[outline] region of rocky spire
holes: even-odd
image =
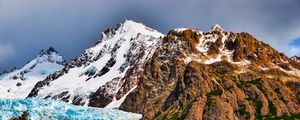
[[[296,56],[292,56],[290,59],[295,61],[300,62],[300,57],[295,55]]]
[[[53,47],[49,47],[46,52],[49,54],[52,53],[58,53]]]
[[[45,55],[49,55],[53,53],[58,54],[58,52],[52,47],[50,47],[46,50],[42,49],[39,53],[39,56]]]
[[[212,27],[211,31],[220,31],[220,32],[225,30],[220,26],[221,25],[216,24],[213,26]]]
[[[36,59],[37,59],[37,62],[41,63],[39,62],[43,62],[46,61],[54,63],[63,64],[65,63],[65,61],[62,56],[60,56],[58,52],[53,47],[49,47],[47,50],[43,50],[43,48],[39,53]]]

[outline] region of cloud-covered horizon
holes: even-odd
[[[1,57],[0,62],[0,64],[3,64],[4,61],[9,58],[15,55],[15,51],[14,46],[10,43],[1,43],[1,40],[0,42],[0,59]]]
[[[292,41],[289,45],[289,52],[287,53],[289,56],[298,55],[299,57],[300,53],[300,37],[298,38],[297,38],[293,40]]]
[[[296,0],[250,0],[252,1],[244,0],[185,0],[184,2],[179,0],[153,0],[149,1],[129,0],[55,0],[28,0],[24,1],[14,0],[0,0],[0,47],[7,43],[12,45],[16,54],[5,59],[1,59],[0,70],[5,69],[9,69],[15,66],[20,67],[26,63],[26,61],[33,59],[41,49],[47,49],[50,45],[57,49],[67,60],[75,57],[82,53],[84,49],[88,48],[94,44],[100,37],[102,31],[109,26],[114,26],[128,18],[138,22],[141,22],[148,26],[166,34],[168,30],[180,27],[190,27],[204,31],[208,31],[212,25],[217,24],[221,25],[226,30],[236,32],[248,32],[260,40],[266,42],[276,49],[290,56],[295,54],[300,55],[299,50],[300,46],[293,43],[295,39],[300,38],[300,1]]]

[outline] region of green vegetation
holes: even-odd
[[[262,78],[258,78],[253,80],[247,81],[240,81],[240,83],[235,83],[238,85],[236,86],[240,88],[250,85],[248,84],[252,84],[256,86],[260,89],[261,87],[262,81],[263,83]]]
[[[277,110],[273,103],[271,102],[269,102],[269,110],[270,110],[268,115],[263,116],[263,119],[266,120],[293,120],[300,119],[300,113],[298,114],[290,114],[292,115],[285,114],[281,116],[276,116]]]
[[[261,111],[262,107],[262,102],[260,101],[256,98],[246,98],[246,100],[247,100],[253,103],[253,104],[255,108],[256,113],[255,114],[255,118],[261,120],[263,116],[262,115]]]
[[[246,98],[246,100],[252,103],[252,104],[255,108],[255,119],[260,120],[295,120],[300,119],[300,113],[298,114],[294,114],[288,115],[290,114],[285,114],[281,116],[276,116],[277,112],[277,110],[274,104],[270,101],[269,102],[269,113],[266,115],[262,115],[261,110],[263,106],[262,102],[257,98]],[[224,72],[220,72],[216,74],[215,74],[218,82],[222,85],[224,84],[227,79],[229,79],[236,83],[237,87],[243,89],[241,88],[247,87],[250,85],[254,85],[265,95],[269,94],[268,93],[262,85],[264,81],[264,78],[258,78],[253,80],[245,81],[244,81],[240,79],[240,75],[228,75],[228,73]],[[207,98],[207,107],[210,107],[212,103],[211,98],[211,96],[217,96],[222,94],[223,92],[223,90],[218,87],[218,88],[213,91],[209,92],[211,93],[206,94]],[[250,119],[250,113],[246,110],[246,106],[245,105],[241,105],[238,110],[235,110],[235,113],[245,117],[245,119]],[[223,86],[224,90],[229,91],[234,87],[232,86],[228,87],[224,87]],[[276,94],[280,93],[279,89],[275,89]],[[279,98],[283,101],[286,101],[281,97]],[[274,80],[278,80],[278,77],[277,79]]]
[[[239,109],[235,111],[237,113],[242,116],[245,116],[246,119],[250,119],[250,114],[247,110],[246,112],[246,106],[245,105],[241,105]]]
[[[272,118],[276,116],[277,110],[273,103],[269,101],[269,113],[267,115],[263,116],[263,119]]]
[[[220,83],[220,84],[225,91],[228,91],[233,92],[231,91],[234,87],[232,86],[228,86],[224,85],[227,80],[233,80],[231,81],[236,82],[238,78],[238,76],[236,74],[224,72],[225,71],[222,71],[214,74],[217,82]]]
[[[189,103],[183,110],[182,114],[180,118],[183,119],[185,119],[187,116],[192,106],[192,103]]]
[[[172,114],[171,120],[181,120],[179,114],[179,112],[176,112]]]
[[[272,115],[276,115],[277,111],[277,110],[273,103],[269,101],[269,106],[270,114]]]
[[[281,116],[270,116],[264,117],[264,120],[296,120],[300,119],[300,113],[296,114],[293,114],[289,115],[285,114]]]
[[[260,99],[254,98],[247,98],[245,99],[251,102],[252,102],[255,108],[256,113],[255,115],[255,119],[262,120],[293,120],[300,119],[300,113],[298,114],[293,114],[291,115],[285,114],[281,116],[276,116],[277,112],[277,110],[274,104],[270,101],[269,102],[269,114],[263,116],[260,110],[262,109],[262,102],[258,100]],[[254,85],[265,95],[267,95],[266,91],[263,88],[261,84],[263,83],[263,79],[262,78],[258,78],[250,81],[241,81],[241,83],[239,84],[237,84],[239,88],[247,86],[250,84]],[[241,112],[243,112],[242,110]]]
[[[240,75],[236,74],[228,73],[225,71],[219,71],[212,74],[215,79],[219,84],[214,83],[214,89],[208,93],[206,94],[207,100],[204,113],[207,110],[214,105],[214,101],[213,96],[221,96],[225,91],[229,91],[231,92],[233,90],[234,86],[229,86],[232,84],[226,84],[227,82],[231,80],[235,83],[236,83],[237,87],[243,90],[246,90],[243,88],[255,85],[264,95],[268,95],[272,94],[267,92],[263,85],[263,84],[265,80],[271,80],[267,78],[258,78],[251,80],[246,80],[248,81],[241,80],[241,79]],[[256,96],[256,97],[251,98],[249,97],[245,99],[255,108],[255,113],[254,115],[255,119],[260,120],[293,120],[300,119],[300,113],[298,114],[286,114],[279,116],[277,116],[277,109],[272,101],[269,101],[269,113],[266,115],[262,115],[261,111],[263,107],[263,104],[261,100]],[[180,106],[180,110],[177,111],[173,113],[169,119],[175,120],[179,120],[184,119],[186,118],[192,106],[192,102],[190,104],[182,106]],[[234,111],[237,114],[243,119],[250,119],[251,115],[249,111],[248,113],[247,108],[245,104],[239,106],[239,108]],[[163,113],[159,112],[155,114],[155,117],[159,117]],[[280,93],[279,89],[275,89],[276,94]],[[283,98],[279,98],[283,101],[284,101]]]
[[[182,120],[186,118],[188,114],[190,109],[191,109],[192,105],[193,102],[190,103],[184,107],[182,109],[181,107],[179,111],[183,110],[182,111],[181,113],[179,112],[178,111],[172,114],[171,120]]]
[[[223,94],[223,90],[221,89],[219,88],[221,87],[217,87],[216,89],[206,94],[206,96],[210,97],[213,96],[219,96]]]
[[[160,111],[156,113],[155,112],[155,117],[154,118],[160,117],[159,116],[163,113]]]
[[[217,85],[216,89],[206,94],[207,98],[206,106],[209,107],[210,107],[212,103],[211,98],[213,96],[219,96],[223,94],[223,90],[218,86]]]

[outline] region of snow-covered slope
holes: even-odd
[[[217,24],[213,26],[209,32],[201,31],[195,29],[187,28],[180,28],[172,30],[170,33],[176,35],[181,35],[185,34],[189,32],[194,34],[195,38],[196,38],[193,44],[197,50],[197,53],[188,54],[184,55],[187,57],[180,59],[184,59],[185,63],[189,63],[191,61],[195,61],[200,62],[206,64],[211,64],[217,62],[223,61],[227,61],[233,64],[241,66],[248,67],[253,65],[257,68],[262,70],[272,68],[278,68],[285,72],[298,76],[300,76],[300,72],[297,67],[294,67],[298,65],[292,65],[290,61],[296,62],[293,64],[299,64],[299,57],[295,56],[290,59],[285,56],[261,41],[258,40],[251,35],[245,32],[239,33],[235,33],[226,31],[219,25]],[[177,36],[173,39],[182,41],[183,38]],[[173,48],[172,46],[171,49],[177,49],[177,44],[173,44]],[[265,56],[261,54],[266,54]]]
[[[3,77],[5,77],[8,73],[9,72],[4,72],[0,74],[0,79],[1,81]]]
[[[58,53],[57,53],[58,52],[51,47],[46,51],[42,50],[36,58],[29,62],[22,68],[18,70],[14,70],[13,72],[5,74],[0,79],[0,98],[26,98],[26,97],[30,92],[33,88],[36,83],[44,79],[50,74],[62,69],[63,68],[64,60]]]
[[[138,66],[144,63],[147,58],[152,56],[151,55],[158,45],[161,37],[164,35],[156,31],[141,24],[127,19],[124,23],[118,25],[116,29],[110,28],[106,29],[102,34],[102,38],[95,46],[85,50],[85,52],[77,58],[67,63],[63,70],[49,76],[43,81],[39,82],[32,91],[28,97],[35,97],[46,98],[61,99],[67,102],[79,105],[103,107],[111,103],[107,108],[114,108],[119,107],[120,103],[125,99],[126,95],[136,87],[137,83],[134,79],[128,80],[125,75],[131,72],[130,77],[135,77],[134,73],[139,71]],[[100,105],[94,105],[96,104],[102,104]]]
[[[47,100],[35,98],[32,98],[28,99],[0,99],[0,119],[3,120],[19,117],[23,114],[23,116],[28,115],[26,118],[28,118],[32,120],[41,120],[45,119],[52,120],[58,119],[79,120],[138,120],[142,118],[142,115],[131,113],[124,112],[119,110],[110,109],[106,109],[87,107],[75,106],[64,102],[52,100]]]
[[[228,59],[229,62],[233,62],[230,58],[233,54],[233,50],[228,50],[226,47],[226,42],[235,38],[229,38],[234,36],[235,35],[231,35],[223,29],[220,25],[216,24],[212,26],[210,31],[209,32],[201,31],[189,28],[180,28],[174,29],[174,32],[178,34],[183,34],[183,32],[188,32],[186,31],[192,32],[198,37],[195,44],[195,47],[201,55],[189,55],[185,58],[185,62],[188,63],[191,61],[196,61],[207,64],[211,64],[213,63],[222,61],[222,57],[225,58],[225,57],[230,59]],[[219,52],[216,54],[212,53],[210,49],[217,49],[215,50]],[[247,61],[243,61],[240,63],[246,64],[249,62]],[[217,46],[213,47],[213,44],[218,44]],[[174,38],[177,39],[183,39],[181,38]]]
[[[292,56],[290,59],[296,62],[300,63],[300,57],[296,56]]]

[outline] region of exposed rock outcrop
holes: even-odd
[[[201,32],[191,29],[171,30],[163,40],[162,45],[157,49],[152,57],[146,64],[143,72],[139,81],[137,89],[131,93],[129,95],[121,106],[120,109],[132,112],[142,113],[144,119],[243,119],[273,119],[277,118],[286,119],[291,119],[300,118],[299,88],[297,86],[300,82],[300,78],[294,74],[290,74],[291,68],[295,69],[295,65],[289,63],[290,59],[264,43],[257,40],[252,36],[247,33],[236,33],[226,32],[221,29],[214,29],[209,32]],[[211,60],[221,56],[218,61],[211,62]],[[199,48],[199,46],[205,46],[205,48]]]
[[[11,120],[28,120],[28,112],[26,111],[21,114],[23,115],[13,118],[9,119]]]
[[[117,29],[109,28],[103,32],[103,38],[93,47],[86,50],[83,54],[67,63],[63,70],[52,74],[44,80],[37,83],[31,92],[28,97],[39,97],[56,99],[60,99],[76,105],[86,105],[96,107],[118,108],[126,111],[144,114],[143,119],[156,119],[160,120],[171,119],[208,119],[217,120],[222,119],[227,120],[248,119],[252,120],[257,119],[300,119],[300,61],[299,57],[295,57],[289,58],[266,44],[258,40],[253,36],[245,32],[239,33],[228,32],[223,29],[219,25],[215,25],[209,32],[205,32],[187,28],[183,28],[172,30],[165,36],[161,38],[162,34],[143,25],[132,21],[127,21],[123,24],[120,24]],[[68,82],[67,86],[60,84]],[[69,80],[65,78],[73,78]]]

